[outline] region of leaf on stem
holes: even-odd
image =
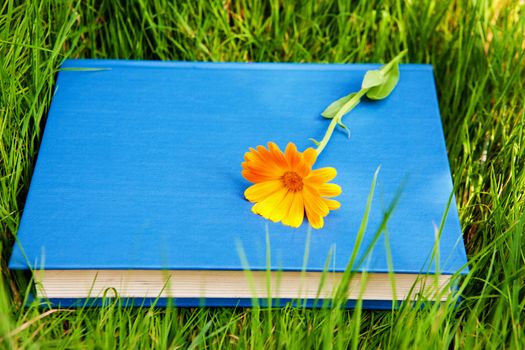
[[[361,89],[369,89],[382,85],[386,81],[386,77],[385,76],[381,70],[368,70],[365,74],[365,75],[363,79]]]
[[[378,100],[386,98],[393,90],[397,84],[399,77],[399,68],[397,62],[385,73],[380,73],[383,79],[381,83],[374,86],[370,88],[366,94],[367,98],[374,100]],[[368,73],[374,71],[369,71]]]
[[[368,71],[365,75],[362,85],[362,89],[368,89],[365,96],[373,100],[378,100],[386,98],[394,89],[399,79],[399,69],[398,64],[402,57],[406,54],[406,50],[399,54],[388,63],[377,70]]]
[[[337,113],[343,108],[345,104],[351,100],[356,94],[357,93],[350,93],[350,94],[339,99],[330,104],[321,114],[324,118],[330,119],[334,118]]]

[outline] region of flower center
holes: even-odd
[[[291,171],[288,171],[283,174],[281,178],[284,185],[287,188],[291,191],[295,192],[299,191],[303,189],[303,186],[302,177],[300,176],[295,172]]]

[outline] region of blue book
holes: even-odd
[[[369,64],[341,64],[213,63],[100,60],[67,60],[60,71],[9,268],[32,271],[38,283],[36,296],[65,307],[117,296],[135,305],[173,303],[180,306],[249,306],[255,301],[304,301],[314,307],[317,299],[330,300],[347,270],[350,275],[347,297],[350,308],[359,298],[367,308],[391,308],[393,302],[426,296],[429,300],[444,300],[453,292],[454,279],[468,270],[440,117],[432,66],[413,64],[400,65],[400,81],[390,96],[382,101],[364,100],[344,119],[352,136],[337,131],[315,166],[337,168],[336,183],[342,187],[341,208],[330,212],[322,229],[312,229],[306,221],[297,229],[269,221],[252,213],[243,193],[250,183],[241,176],[243,158],[248,149],[273,141],[282,148],[293,141],[301,151],[314,145],[307,138],[321,139],[329,122],[319,115],[329,103],[353,91],[358,91],[365,72],[380,66]],[[358,238],[375,173],[380,166],[365,232]],[[348,266],[354,252],[354,264]]]

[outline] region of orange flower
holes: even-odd
[[[250,148],[249,152],[245,153],[242,175],[246,179],[254,184],[244,192],[245,198],[254,203],[252,211],[274,222],[279,222],[292,227],[298,227],[302,224],[305,213],[311,226],[318,229],[323,227],[324,223],[323,218],[332,210],[338,209],[341,205],[338,201],[326,198],[338,196],[341,192],[340,186],[328,182],[336,176],[336,169],[329,167],[312,170],[317,157],[317,151],[312,148],[308,148],[303,152],[298,152],[296,146],[292,143],[288,143],[284,154],[274,142],[268,142],[268,149],[263,146],[257,146],[257,149]]]

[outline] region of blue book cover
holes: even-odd
[[[344,119],[351,132],[350,138],[338,131],[317,161],[316,167],[334,166],[337,170],[335,182],[341,186],[340,209],[330,212],[322,229],[310,229],[306,221],[297,229],[274,223],[252,213],[243,193],[250,183],[241,176],[243,158],[248,149],[272,141],[283,149],[288,142],[294,142],[301,151],[312,146],[309,136],[320,140],[329,122],[319,115],[329,103],[353,91],[358,91],[365,72],[380,65],[359,64],[206,63],[100,60],[66,60],[60,71],[10,264],[11,269],[55,271],[143,271],[183,271],[191,273],[210,271],[272,270],[290,272],[344,272],[353,251],[375,172],[380,167],[367,225],[357,260],[363,257],[367,247],[373,245],[362,265],[353,267],[358,272],[385,274],[391,267],[396,274],[436,274],[451,275],[466,272],[466,259],[438,106],[432,65],[400,64],[400,81],[388,99],[377,101],[364,100]],[[246,296],[216,298],[206,294],[207,305],[250,305]],[[385,235],[375,236],[390,205],[397,197],[397,203],[386,224],[391,264],[386,249]],[[179,297],[179,305],[202,304],[202,298]],[[63,304],[70,304],[80,295],[64,293]],[[384,301],[369,306],[382,307]]]

